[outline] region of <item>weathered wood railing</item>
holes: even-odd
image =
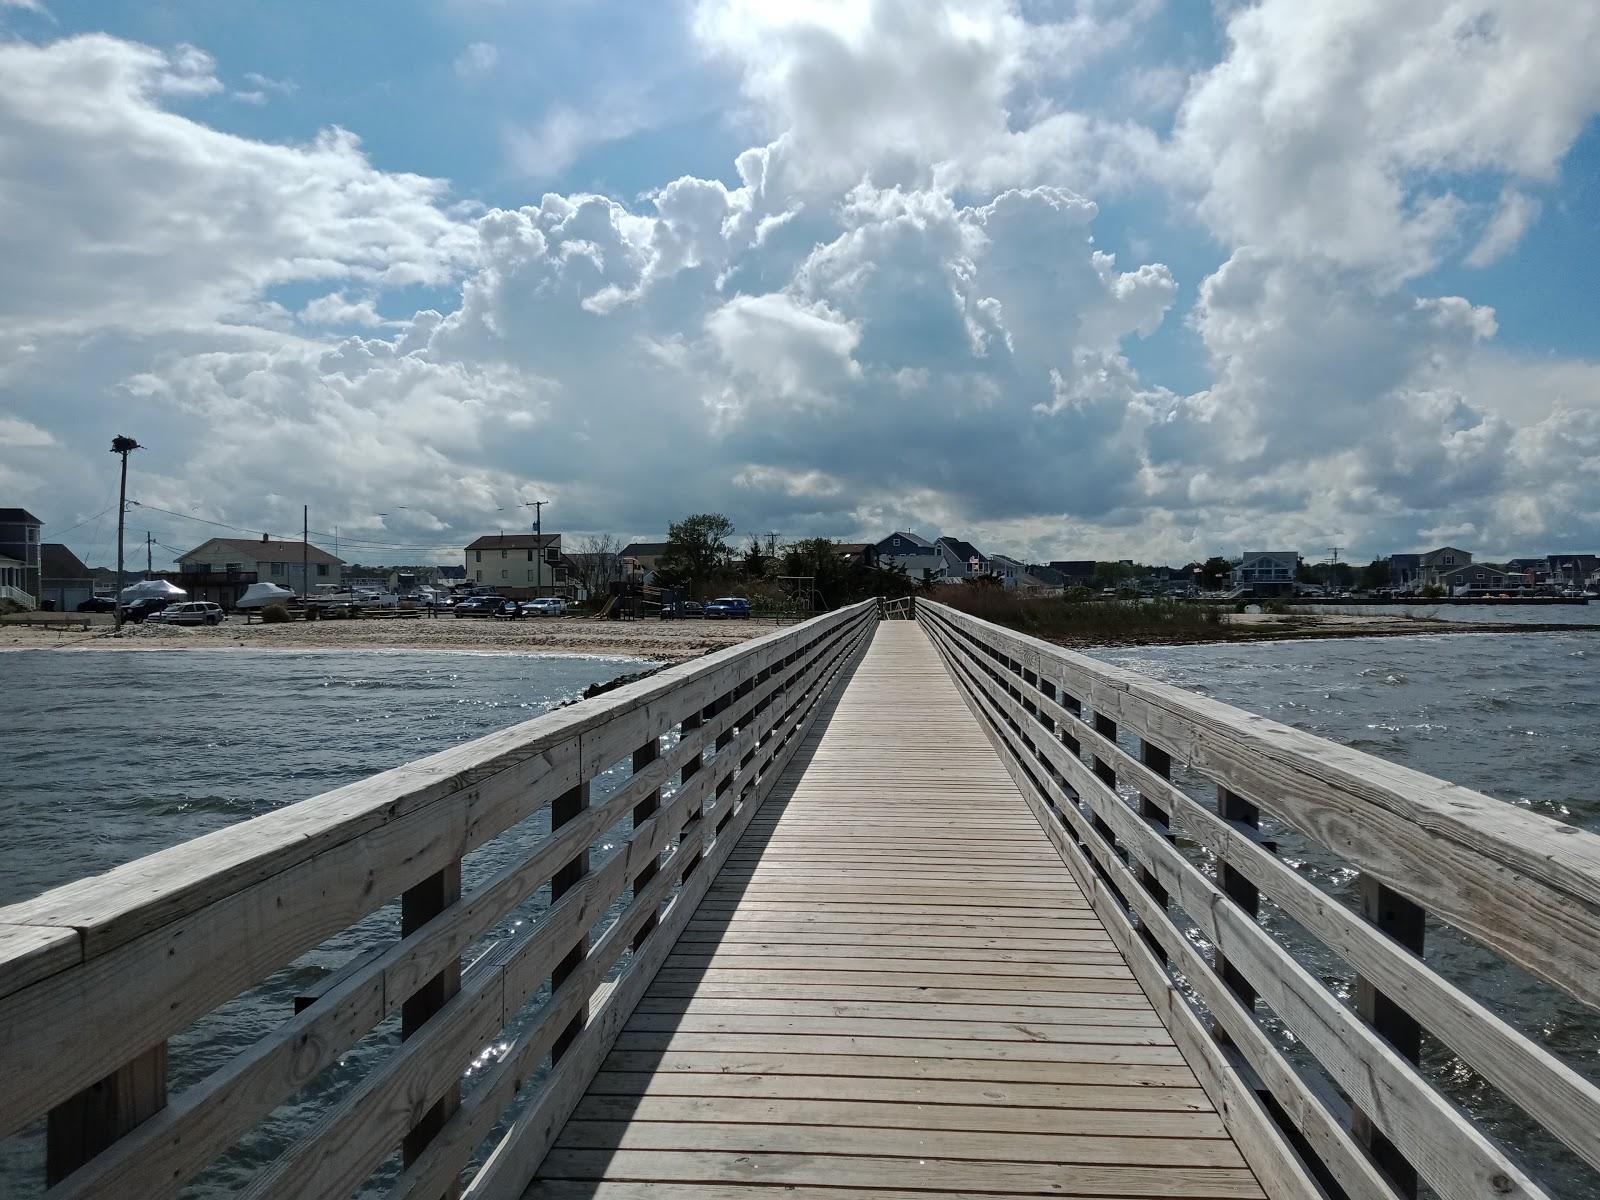
[[[1445,922],[1494,954],[1586,1005],[1600,1005],[1600,838],[1510,805],[920,599],[915,609],[1048,833],[1060,848],[1271,1195],[1333,1194],[1369,1200],[1415,1194],[1419,1179],[1438,1196],[1476,1200],[1565,1195],[1540,1185],[1537,1172],[1449,1099],[1416,1064],[1423,1035],[1434,1038],[1593,1169],[1600,1168],[1600,1088],[1426,963],[1421,956],[1425,916]],[[1261,834],[1262,817],[1306,837],[1358,873],[1353,906],[1310,883]],[[1257,919],[1266,904],[1348,965],[1352,1004],[1345,1002]],[[1201,779],[1217,793],[1215,807],[1190,794]],[[1172,782],[1180,766],[1188,788]]]
[[[483,1147],[493,1146],[465,1187],[467,1197],[517,1197],[728,852],[842,674],[866,643],[878,610],[870,602],[839,610],[385,773],[0,910],[0,1137],[47,1118],[49,1197],[170,1197],[398,1011],[401,1040],[247,1182],[250,1198],[350,1197],[402,1145],[404,1171],[386,1180],[388,1196],[429,1200],[462,1194],[461,1176]],[[264,1037],[169,1098],[167,1042],[190,1024],[399,897],[400,935],[355,956]],[[462,858],[499,835],[523,830],[498,869],[463,892]],[[622,822],[616,852],[591,861],[591,845]],[[608,795],[591,797],[591,785],[610,768],[626,777]],[[463,971],[462,954],[492,932],[503,935]],[[536,920],[507,921],[526,905],[548,898]],[[491,1044],[467,1092],[462,1073]]]

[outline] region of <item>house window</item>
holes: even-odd
[[[317,575],[320,577],[326,577],[329,573],[327,564],[318,563],[317,566]]]
[[[560,558],[560,551],[552,546],[545,549],[545,562],[553,564],[559,562]]]
[[[535,572],[530,570],[526,572],[526,578],[530,581],[534,580],[535,576]]]
[[[238,574],[243,570],[242,563],[235,562],[225,564],[225,572],[231,575]],[[209,572],[209,564],[203,564],[200,569],[204,572]]]
[[[1445,555],[1442,560],[1443,564],[1448,566],[1454,564],[1454,559],[1453,555]]]
[[[483,579],[483,572],[479,570],[475,572],[475,581],[481,583]]]
[[[210,563],[193,562],[186,565],[186,571],[193,573],[206,574],[210,572]]]
[[[501,579],[509,579],[509,574],[508,570],[503,569],[501,572]]]
[[[475,561],[481,563],[482,559],[482,554],[481,550],[479,550],[474,552],[475,556]]]
[[[502,549],[500,553],[503,560],[508,557],[508,550]]]
[[[534,552],[532,547],[530,547],[527,552],[527,561],[532,562],[534,556]]]
[[[283,575],[285,564],[282,562],[273,562],[271,565],[271,574],[279,576]]]

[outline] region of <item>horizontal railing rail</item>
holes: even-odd
[[[1600,999],[1600,837],[1525,810],[921,599],[915,610],[1039,818],[1066,858],[1271,1194],[1386,1198],[1417,1194],[1419,1180],[1449,1200],[1554,1196],[1532,1170],[1418,1068],[1424,1035],[1437,1041],[1591,1168],[1600,1168],[1600,1087],[1423,960],[1425,918],[1435,917],[1564,995],[1594,1006]],[[1262,816],[1322,848],[1356,875],[1351,904],[1320,888],[1276,854]],[[1347,965],[1351,1002],[1260,922],[1266,904]],[[1197,778],[1216,790],[1214,806],[1192,795]]]
[[[487,1151],[463,1194],[481,1198],[517,1196],[759,802],[768,793],[828,694],[868,641],[878,608],[870,601],[812,619],[538,718],[0,910],[0,1138],[45,1117],[47,1197],[171,1197],[398,1013],[401,1039],[240,1186],[248,1197],[348,1197],[378,1177],[393,1197],[461,1196],[464,1170]],[[169,1097],[169,1040],[300,957],[399,899],[399,938],[378,936],[297,1001],[277,1027]],[[462,859],[507,832],[535,832],[508,845],[495,870],[463,891]],[[625,826],[614,854],[590,859],[596,839]],[[402,1172],[373,1176],[399,1147]],[[542,899],[548,907],[519,924],[518,908]]]

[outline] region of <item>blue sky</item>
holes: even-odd
[[[1149,0],[592,3],[588,1],[81,5],[11,0],[0,11],[0,203],[13,215],[0,244],[14,268],[0,317],[0,491],[64,529],[101,508],[103,442],[116,431],[146,440],[136,487],[151,506],[283,533],[302,503],[398,552],[458,546],[537,493],[564,530],[648,536],[684,510],[727,510],[741,528],[859,537],[903,527],[960,534],[1022,556],[1187,558],[1248,545],[1340,543],[1374,554],[1452,540],[1494,555],[1600,544],[1600,307],[1594,230],[1600,222],[1600,16],[1551,0],[1431,0],[1399,10],[1367,0],[1193,4]],[[168,517],[161,540],[185,546],[202,527]]]

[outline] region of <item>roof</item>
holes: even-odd
[[[874,547],[876,543],[844,543],[840,542],[834,544],[841,554],[859,555]]]
[[[624,558],[644,558],[659,557],[667,553],[671,542],[634,542],[624,546],[617,556]]]
[[[519,549],[523,550],[548,548],[552,546],[559,547],[560,533],[534,535],[530,533],[497,533],[480,536],[464,548],[469,551],[492,549]]]
[[[64,544],[52,543],[42,543],[40,547],[40,567],[41,577],[45,579],[87,579],[92,577],[92,571],[76,557]]]
[[[242,560],[261,561],[308,561],[313,563],[344,566],[343,560],[313,545],[307,546],[305,542],[270,539],[235,539],[217,538],[211,539],[185,554],[179,556],[179,561],[192,560],[213,546],[226,553],[238,554]]]
[[[945,546],[960,557],[964,561],[969,561],[974,558],[987,561],[987,557],[968,541],[948,536],[941,536],[938,540],[939,544]]]
[[[0,523],[10,524],[17,523],[43,525],[42,521],[23,508],[0,508]]]
[[[934,548],[933,543],[914,533],[897,530],[874,543],[880,547],[897,537],[904,540],[914,547],[930,551]]]
[[[21,561],[14,559],[6,555],[0,554],[0,566],[21,568],[27,565]]]
[[[1292,558],[1298,560],[1300,552],[1293,550],[1262,550],[1258,551],[1246,551],[1242,557],[1246,560],[1263,557],[1282,558]]]
[[[1043,583],[1053,586],[1064,586],[1067,578],[1063,573],[1049,566],[1037,564],[1031,564],[1026,567],[1026,573],[1031,577]]]

